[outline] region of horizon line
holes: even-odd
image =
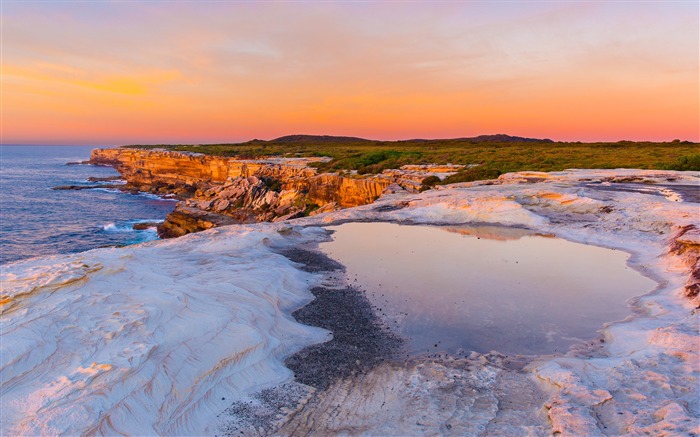
[[[270,142],[282,138],[293,136],[350,138],[367,141],[388,142],[433,141],[467,140],[485,136],[505,136],[513,138],[522,138],[530,140],[538,140],[544,142],[565,143],[580,143],[584,144],[603,143],[618,143],[622,142],[645,143],[671,143],[675,142],[700,143],[700,138],[698,141],[678,138],[663,140],[651,140],[647,139],[641,140],[618,139],[614,140],[560,140],[548,138],[523,137],[518,135],[504,134],[481,134],[473,136],[465,136],[446,138],[423,138],[419,137],[396,139],[377,139],[348,135],[318,134],[290,134],[268,139],[252,138],[245,140],[234,141],[182,142],[175,141],[171,142],[152,142],[146,143],[134,142],[112,143],[81,143],[77,142],[65,143],[55,143],[51,144],[45,143],[25,142],[12,142],[10,143],[0,142],[0,146],[63,146],[86,147],[111,147],[134,146],[174,146],[178,145],[197,146],[239,144],[248,143],[254,141],[261,141]]]

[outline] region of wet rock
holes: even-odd
[[[240,223],[240,222],[231,217],[194,208],[178,205],[173,212],[167,215],[166,220],[157,227],[158,235],[162,238],[171,238],[183,236],[189,233],[203,231],[214,227]]]
[[[144,222],[140,223],[135,223],[132,227],[132,229],[137,230],[145,230],[151,228],[156,228],[162,223],[158,222]]]
[[[57,186],[52,188],[52,190],[79,190],[94,189],[101,188],[106,189],[104,188],[115,189],[123,189],[124,187],[123,185],[105,184],[99,185],[71,185]]]
[[[109,177],[89,177],[88,176],[87,181],[92,182],[106,182],[118,180],[121,180],[121,176],[111,176]]]

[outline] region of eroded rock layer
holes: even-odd
[[[396,178],[392,176],[349,177],[336,174],[319,174],[308,164],[325,158],[273,158],[249,160],[161,150],[119,148],[92,150],[90,163],[114,166],[128,183],[123,189],[175,195],[183,200],[158,229],[161,237],[175,237],[226,224],[286,220],[370,203],[377,199]]]

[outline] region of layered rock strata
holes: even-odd
[[[403,170],[391,170],[379,175],[360,176],[356,174],[342,175],[331,173],[318,174],[316,169],[308,165],[330,158],[283,158],[275,157],[248,160],[156,149],[93,149],[89,163],[113,166],[127,182],[121,189],[135,191],[176,195],[181,201],[158,229],[161,237],[175,237],[227,224],[286,220],[371,203],[393,184],[394,189],[416,191],[420,186],[420,180],[429,175],[449,175],[459,170],[462,166],[410,166]]]

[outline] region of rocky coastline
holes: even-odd
[[[157,229],[161,238],[170,238],[229,224],[283,221],[372,203],[384,193],[399,191],[418,192],[423,179],[430,176],[447,177],[463,167],[454,165],[409,165],[396,170],[388,170],[376,175],[325,173],[319,174],[312,164],[329,158],[290,158],[270,157],[246,160],[156,149],[115,148],[117,149],[94,149],[88,162],[94,165],[113,166],[127,183],[116,187],[121,190],[173,196],[180,200],[174,210]],[[86,189],[69,186],[55,189]]]
[[[361,317],[350,325],[368,329],[371,335],[344,335],[349,318],[331,314],[344,307],[364,309],[361,296],[335,274],[343,267],[319,262],[317,252],[295,248],[271,249],[300,265],[300,269],[326,278],[310,290],[317,299],[292,314],[298,322],[330,330],[336,340],[312,344],[285,359],[285,367],[294,371],[294,379],[238,399],[217,417],[217,434],[332,434],[347,430],[413,434],[428,429],[447,435],[488,433],[573,434],[644,432],[663,429],[688,430],[697,406],[686,397],[674,403],[665,390],[649,392],[643,382],[635,380],[657,361],[645,357],[675,355],[680,362],[660,372],[673,379],[672,386],[686,386],[693,378],[684,367],[698,352],[687,343],[696,337],[689,328],[697,317],[700,263],[697,221],[688,216],[689,206],[696,202],[691,175],[648,171],[590,171],[554,173],[524,172],[502,175],[498,180],[454,185],[419,194],[422,177],[453,169],[427,166],[394,170],[371,176],[320,174],[303,159],[240,160],[157,150],[109,149],[110,159],[95,150],[90,162],[116,167],[129,190],[179,196],[180,202],[159,230],[165,238],[236,223],[276,222],[299,219],[276,231],[287,239],[320,225],[360,219],[420,222],[439,216],[441,221],[495,221],[505,225],[520,225],[585,243],[619,248],[634,254],[631,265],[663,283],[657,291],[635,301],[636,316],[625,323],[608,325],[599,337],[573,348],[566,356],[506,356],[496,352],[465,357],[439,356],[401,361],[392,359],[400,339],[385,334],[372,311],[358,312]],[[598,389],[599,374],[588,375],[590,362],[613,368],[631,382],[631,395],[615,389],[617,381]],[[645,343],[643,355],[625,337],[628,329],[645,334],[661,326],[665,330],[661,344],[653,337]],[[673,308],[674,317],[668,320],[641,308],[647,299]],[[387,421],[376,422],[373,415],[378,408],[391,413]],[[635,235],[626,245],[616,236],[622,225],[624,235]],[[638,411],[636,422],[620,411],[634,409]],[[648,205],[643,214],[634,200]],[[587,418],[595,413],[601,417],[594,422]],[[669,209],[664,213],[656,210],[661,204]],[[416,420],[404,420],[407,410]],[[321,266],[321,270],[306,270],[312,265]],[[313,363],[331,362],[331,367]],[[601,406],[611,398],[617,402]]]
[[[416,194],[403,189],[383,196],[375,203],[286,222],[241,224],[171,240],[16,262],[3,273],[6,332],[3,340],[13,361],[3,368],[9,382],[3,397],[7,435],[71,434],[194,435],[628,435],[698,435],[698,341],[700,242],[697,198],[685,192],[698,184],[699,173],[617,169],[509,173],[491,181],[454,184]],[[493,352],[421,357],[404,361],[392,357],[394,339],[382,335],[382,319],[373,317],[341,267],[314,251],[329,237],[327,227],[354,221],[382,221],[406,224],[455,225],[474,223],[508,226],[629,253],[628,266],[658,283],[658,287],[630,300],[630,317],[603,325],[597,335],[557,355],[521,356]],[[343,310],[360,309],[351,323]]]

